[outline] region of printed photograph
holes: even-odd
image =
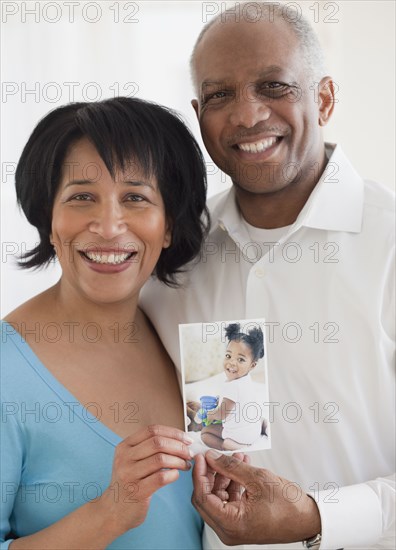
[[[248,452],[271,448],[269,417],[269,395],[264,324],[264,319],[220,321],[209,323],[180,324],[179,329],[186,431],[194,440],[192,447],[194,453],[206,452],[210,448],[227,453],[238,451]]]

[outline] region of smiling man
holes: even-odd
[[[333,83],[324,68],[320,46],[310,26],[299,16],[286,15],[281,4],[255,3],[221,13],[202,30],[192,56],[192,69],[197,98],[192,101],[206,148],[216,164],[232,178],[233,187],[210,200],[212,228],[199,260],[184,277],[184,289],[175,291],[153,281],[145,289],[143,304],[173,359],[179,367],[178,323],[265,318],[272,432],[272,450],[252,454],[252,466],[229,457],[197,456],[193,503],[225,544],[253,544],[300,549],[302,540],[307,548],[395,548],[395,497],[394,467],[395,455],[394,392],[394,197],[384,186],[361,179],[338,145],[325,143],[321,129],[329,122],[335,104]],[[206,548],[218,548],[221,544],[210,529],[206,530]],[[246,488],[240,500],[238,486]]]
[[[326,158],[321,129],[330,118],[334,104],[333,82],[329,77],[320,77],[322,62],[320,57],[312,69],[308,64],[309,55],[299,43],[298,35],[290,31],[290,25],[282,17],[270,21],[253,23],[243,18],[237,21],[223,16],[199,37],[192,59],[192,67],[199,98],[192,102],[200,123],[204,143],[215,163],[232,178],[239,206],[246,221],[257,227],[270,228],[281,227],[293,223],[326,166]],[[320,80],[316,94],[312,91],[316,78]]]

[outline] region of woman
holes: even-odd
[[[57,257],[63,272],[58,283],[11,312],[2,324],[2,399],[3,403],[2,448],[3,493],[1,519],[2,548],[22,549],[145,548],[200,548],[201,521],[190,504],[191,492],[189,438],[184,434],[182,404],[174,368],[153,329],[137,306],[139,290],[152,273],[167,284],[176,284],[176,273],[198,253],[206,227],[207,213],[205,205],[206,183],[203,159],[196,142],[182,122],[167,109],[137,99],[117,98],[103,102],[69,104],[50,113],[38,124],[23,151],[16,173],[17,198],[26,216],[39,232],[40,244],[23,258],[22,267],[40,267]]]

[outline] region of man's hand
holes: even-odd
[[[299,485],[277,476],[269,471],[251,466],[246,463],[246,459],[239,453],[232,456],[221,455],[215,451],[207,451],[206,456],[200,455],[195,456],[195,465],[193,473],[194,487],[192,502],[207,524],[212,527],[222,541],[227,545],[248,544],[268,544],[293,542],[305,540],[321,532],[320,514],[314,500],[302,491]]]

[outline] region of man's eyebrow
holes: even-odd
[[[281,67],[275,65],[271,65],[264,70],[262,71],[258,74],[258,78],[264,78],[268,77],[269,74],[284,72],[284,69]]]
[[[210,79],[210,78],[203,81],[201,85],[201,89],[204,89],[206,87],[215,86],[228,85],[232,84],[232,79],[227,78],[221,79]],[[265,78],[274,73],[279,73],[284,71],[283,68],[276,65],[271,65],[264,70],[258,73],[256,80],[259,80]]]

